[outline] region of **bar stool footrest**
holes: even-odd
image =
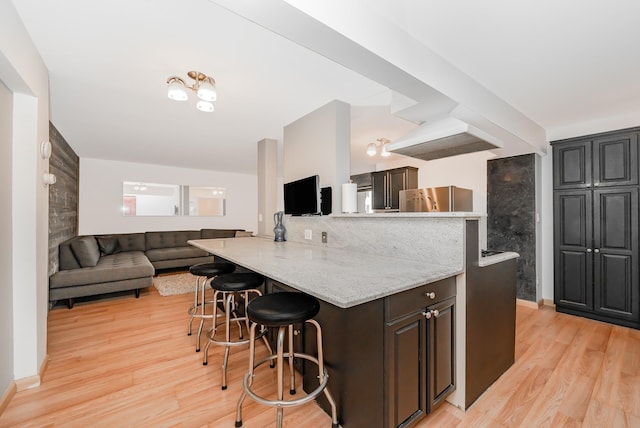
[[[273,407],[291,407],[300,405],[308,402],[314,399],[322,393],[323,393],[328,382],[328,373],[325,366],[324,371],[323,380],[316,389],[308,393],[304,396],[293,400],[271,400],[263,398],[252,391],[249,383],[250,373],[246,373],[243,379],[243,385],[247,395],[255,401],[261,404]],[[312,362],[317,365],[319,364],[318,359],[310,355],[301,353],[297,353],[293,352],[293,358],[301,358]],[[272,360],[277,359],[277,355],[270,355],[260,360],[254,365],[254,369],[263,364]],[[284,353],[283,356],[285,359],[289,357],[290,353]]]

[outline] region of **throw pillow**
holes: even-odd
[[[84,236],[72,241],[71,246],[72,252],[73,252],[81,267],[91,267],[96,266],[100,258],[100,250],[94,236]]]
[[[96,237],[97,242],[100,250],[101,255],[109,255],[121,252],[121,248],[119,242],[117,238],[112,236],[104,236],[102,237]]]
[[[236,231],[235,233],[235,237],[251,237],[253,236],[253,232],[249,231]]]

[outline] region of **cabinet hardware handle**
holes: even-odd
[[[423,311],[422,314],[426,319],[430,319],[432,317],[432,313],[430,310],[429,312]]]
[[[435,310],[430,311],[432,312],[434,317],[437,318],[439,316],[439,312],[436,308]]]
[[[426,291],[425,296],[431,299],[435,299],[436,295],[436,293],[434,292],[427,292]]]
[[[592,251],[592,249],[591,248],[587,248],[586,251],[587,253],[591,253]]]
[[[598,253],[601,251],[598,249],[594,249],[594,253]]]
[[[293,332],[294,336],[296,336],[300,334],[300,330],[296,329],[295,328]]]

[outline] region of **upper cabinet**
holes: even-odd
[[[404,167],[371,173],[372,181],[372,193],[373,197],[372,206],[373,210],[381,212],[386,211],[390,212],[395,211],[399,211],[400,206],[399,201],[399,194],[400,190],[416,189],[418,184],[418,169],[414,167]]]
[[[372,173],[363,173],[361,174],[351,175],[350,180],[357,185],[358,190],[370,190],[372,186]]]
[[[571,141],[553,146],[554,168],[554,189],[566,189],[630,185],[638,185],[638,131],[618,134],[607,135],[590,139]]]

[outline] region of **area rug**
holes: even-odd
[[[169,296],[188,293],[193,293],[195,286],[195,277],[189,273],[177,273],[157,276],[153,279],[153,284],[161,296]]]

